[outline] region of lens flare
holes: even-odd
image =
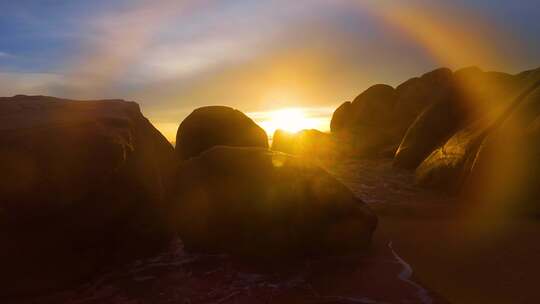
[[[267,112],[262,115],[256,115],[254,118],[267,133],[271,137],[277,129],[279,129],[293,133],[306,129],[325,129],[325,124],[319,117],[310,115],[307,110],[300,108],[285,108]]]

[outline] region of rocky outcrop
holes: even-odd
[[[296,133],[290,133],[279,129],[274,132],[272,140],[272,150],[312,158],[330,158],[336,154],[336,147],[333,139],[331,135],[314,129],[308,130],[303,130]]]
[[[142,114],[137,103],[119,100],[75,101],[39,96],[17,96],[10,98],[0,98],[0,233],[0,267],[2,274],[0,281],[0,293],[28,292],[60,287],[88,276],[105,266],[126,261],[131,258],[154,252],[166,243],[172,231],[164,219],[168,211],[168,192],[176,161],[173,148]]]
[[[321,168],[304,159],[259,148],[241,148],[220,146],[213,148],[182,164],[177,181],[178,217],[178,229],[187,249],[209,252],[226,252],[246,257],[275,259],[311,255],[354,253],[366,248],[369,243],[377,221],[376,217],[363,202],[356,198],[350,190]]]
[[[196,109],[188,116],[183,120],[178,129],[176,137],[176,151],[181,160],[185,160],[198,155],[212,147],[220,145],[231,146],[259,147],[268,148],[268,140],[266,132],[242,112],[226,106],[209,106]]]
[[[347,146],[349,153],[358,156],[369,156],[386,155],[388,151],[397,152],[396,166],[412,169],[416,168],[421,161],[450,136],[475,119],[483,119],[488,115],[496,116],[505,109],[519,92],[525,89],[535,76],[535,71],[529,71],[514,75],[496,72],[485,72],[473,66],[453,72],[445,67],[408,80],[394,88],[384,85],[375,85],[358,96],[352,103],[346,102],[335,111],[331,123],[331,131],[343,146]],[[448,110],[448,117],[444,117],[443,112]]]
[[[331,120],[331,130],[334,135],[350,147],[350,153],[357,155],[380,155],[389,151],[395,152],[408,128],[426,108],[447,98],[449,92],[452,88],[453,80],[453,73],[447,69],[437,69],[420,77],[410,79],[394,89],[386,85],[374,85],[361,94],[351,103],[345,103],[336,110]]]

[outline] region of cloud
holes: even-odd
[[[370,85],[381,82],[396,85],[412,76],[421,74],[442,65],[457,67],[473,63],[488,69],[507,70],[514,67],[506,54],[517,44],[516,53],[528,46],[512,42],[493,20],[473,10],[467,12],[438,1],[422,7],[414,0],[405,4],[395,1],[318,0],[276,1],[155,0],[140,0],[101,7],[96,14],[81,20],[73,28],[60,31],[69,34],[69,46],[50,55],[20,56],[15,60],[3,60],[5,67],[15,67],[17,61],[25,63],[21,73],[5,73],[0,78],[0,94],[35,93],[82,99],[121,98],[139,102],[145,114],[157,125],[169,132],[195,107],[212,104],[230,105],[246,112],[260,112],[285,107],[335,107],[346,100],[350,100]],[[46,69],[36,69],[34,63],[40,58],[63,58],[58,62],[46,65]],[[59,37],[49,30],[58,26],[47,26],[46,37]],[[40,44],[51,45],[55,44],[40,40]]]
[[[59,84],[67,82],[64,76],[58,74],[48,73],[12,73],[0,72],[0,91],[3,96],[10,96],[19,94],[36,95],[45,95],[53,93],[51,88]]]

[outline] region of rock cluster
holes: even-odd
[[[352,253],[367,248],[377,220],[364,203],[354,197],[351,191],[319,167],[304,159],[268,150],[266,133],[242,112],[226,107],[205,107],[196,110],[179,125],[176,149],[162,136],[142,114],[137,103],[117,100],[77,101],[41,96],[21,96],[0,99],[0,241],[2,245],[0,252],[0,296],[31,293],[60,288],[86,279],[104,269],[122,264],[139,257],[155,254],[170,242],[175,233],[182,236],[187,247],[193,250],[228,252],[252,258],[293,257],[308,255]]]

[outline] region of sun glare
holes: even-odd
[[[297,132],[304,129],[321,129],[321,122],[319,118],[315,117],[310,117],[306,111],[301,108],[286,108],[268,112],[260,119],[256,119],[262,128],[263,127],[269,136],[272,136],[274,132],[278,129],[293,133]]]

